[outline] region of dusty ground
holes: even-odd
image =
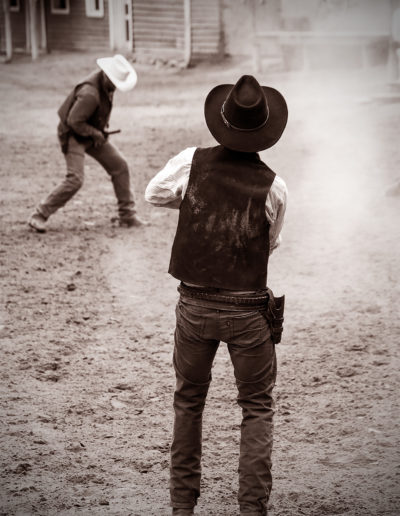
[[[178,213],[146,206],[143,197],[145,186],[167,159],[186,146],[213,144],[202,117],[203,101],[210,88],[219,82],[235,82],[250,66],[202,66],[182,72],[140,67],[138,88],[131,94],[117,94],[111,127],[124,130],[113,139],[130,162],[140,213],[153,223],[145,229],[123,230],[110,223],[116,208],[110,181],[103,170],[88,157],[86,183],[76,197],[50,220],[48,234],[31,233],[24,222],[34,206],[64,175],[64,163],[55,138],[56,109],[74,82],[93,69],[94,56],[53,54],[34,65],[22,58],[1,67],[1,284],[1,503],[2,515],[169,515],[167,482],[174,378],[171,363],[176,283],[166,272]],[[309,76],[259,73],[260,81],[278,88],[286,94],[291,114],[288,129],[278,145],[262,155],[266,162],[286,180],[290,194],[282,247],[271,257],[270,287],[288,297],[284,341],[278,346],[279,368],[271,516],[320,515],[378,516],[399,514],[399,316],[399,198],[384,193],[400,175],[400,148],[398,144],[400,104],[375,99],[386,91],[384,70],[371,72],[315,73]],[[222,344],[214,368],[214,378],[205,413],[203,493],[198,506],[198,515],[235,515],[240,412],[235,403],[235,386],[226,348]]]

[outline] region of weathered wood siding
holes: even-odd
[[[132,0],[133,36],[133,52],[139,57],[169,59],[182,59],[184,55],[184,4],[184,0]],[[49,0],[45,0],[45,8],[48,50],[110,50],[109,21],[109,0],[104,0],[104,18],[87,17],[84,0],[70,0],[70,14],[52,14]],[[221,54],[222,28],[221,0],[191,0],[192,55],[195,60]],[[25,49],[26,45],[24,4],[29,0],[21,0],[21,12],[11,13],[13,40],[13,47]],[[0,9],[1,49],[5,49],[3,13]]]
[[[25,14],[25,5],[27,1],[21,0],[20,5],[21,3],[20,12],[10,12],[11,25],[12,35],[12,44],[14,50],[26,50],[26,33]],[[1,51],[4,52],[5,50],[5,44],[4,21],[4,16],[3,7],[0,3],[0,29],[1,41],[0,39]]]
[[[46,12],[47,30],[48,46],[49,50],[92,50],[105,49],[109,50],[110,45],[109,34],[109,17],[108,2],[105,0],[104,5],[104,18],[87,17],[85,9],[85,4],[84,0],[70,0],[70,14],[51,14],[50,1],[46,2]]]
[[[191,7],[192,39],[192,58],[199,59],[209,56],[214,56],[219,55],[223,52],[222,45],[222,31],[221,9],[220,0],[192,0]]]
[[[133,0],[132,6],[133,16],[133,51],[139,57],[146,56],[156,58],[181,58],[184,50],[184,0]]]

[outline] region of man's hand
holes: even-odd
[[[106,142],[106,138],[102,132],[100,131],[95,131],[91,136],[93,140],[93,144],[95,148],[99,148],[101,146]]]

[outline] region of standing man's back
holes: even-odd
[[[206,122],[212,134],[221,145],[206,149],[188,148],[170,160],[148,185],[145,198],[154,205],[180,209],[179,221],[172,249],[169,272],[182,282],[179,287],[180,297],[176,310],[175,348],[173,358],[177,381],[174,399],[175,420],[171,457],[170,491],[173,514],[182,516],[192,514],[200,492],[202,415],[211,378],[211,368],[220,340],[227,343],[234,369],[238,391],[238,402],[242,409],[238,499],[242,515],[265,515],[272,484],[271,465],[273,401],[272,394],[276,376],[275,344],[279,342],[283,319],[283,298],[275,299],[267,286],[268,258],[273,249],[278,246],[286,203],[286,185],[259,157],[258,151],[271,147],[281,136],[287,121],[286,101],[276,89],[260,86],[253,76],[242,76],[235,85],[219,85],[210,92],[205,103]]]

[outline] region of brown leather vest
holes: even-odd
[[[274,172],[262,162],[257,153],[245,153],[232,151],[222,146],[196,150],[193,158],[187,190],[181,205],[177,230],[172,249],[169,272],[174,277],[184,282],[210,287],[238,290],[265,288],[267,279],[267,271],[269,252],[269,225],[265,211],[266,198],[275,176]]]
[[[67,97],[58,110],[58,114],[63,127],[69,132],[73,132],[68,127],[67,120],[70,109],[75,101],[78,90],[85,84],[90,84],[96,88],[99,93],[100,100],[99,105],[91,117],[87,121],[88,124],[99,130],[104,130],[108,123],[110,116],[112,107],[112,103],[109,98],[108,94],[104,89],[101,79],[102,75],[102,71],[96,71],[90,75],[83,81],[76,86]]]

